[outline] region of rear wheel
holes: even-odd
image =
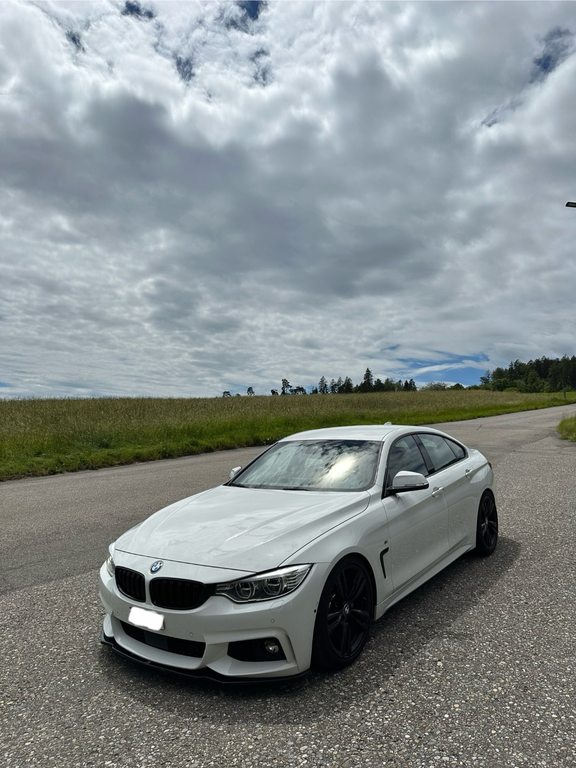
[[[350,664],[359,656],[365,645],[368,638],[374,610],[374,596],[371,578],[367,566],[360,558],[351,557],[343,560],[335,566],[328,577],[321,596],[316,617],[313,645],[312,665],[317,668],[328,670],[340,669]]]
[[[487,556],[493,553],[496,547],[498,539],[498,518],[496,505],[494,497],[490,491],[486,491],[481,498],[478,512],[476,536],[476,547],[475,552],[480,556]]]

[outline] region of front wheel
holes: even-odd
[[[313,645],[312,666],[326,670],[337,670],[349,665],[359,656],[367,641],[374,612],[374,596],[371,578],[367,567],[361,559],[350,556],[337,564],[328,577],[320,599],[315,624]]]
[[[498,517],[495,499],[493,495],[490,491],[486,491],[483,495],[480,501],[477,519],[476,540],[476,554],[480,556],[487,556],[492,554],[496,547],[498,539]]]

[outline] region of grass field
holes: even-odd
[[[185,455],[228,448],[268,444],[287,434],[304,429],[360,423],[381,423],[386,422],[420,424],[464,419],[576,402],[576,393],[549,395],[464,390],[440,392],[406,392],[345,395],[168,399],[44,399],[0,400],[0,480],[109,466]]]

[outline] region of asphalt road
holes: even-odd
[[[98,644],[101,611],[97,595],[97,570],[110,539],[161,506],[226,479],[230,467],[247,462],[257,448],[141,465],[0,484],[0,757],[3,768],[100,766],[123,767],[326,766],[332,768],[461,766],[511,768],[523,766],[576,767],[576,564],[574,554],[576,523],[576,445],[560,441],[553,430],[562,416],[576,414],[576,407],[568,407],[444,425],[448,432],[485,452],[495,465],[501,525],[501,540],[495,556],[486,560],[465,557],[395,607],[376,624],[364,654],[354,666],[334,676],[314,674],[293,683],[261,687],[222,687],[209,683],[185,682],[126,663]]]

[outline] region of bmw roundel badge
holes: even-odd
[[[159,560],[153,562],[150,568],[150,572],[153,574],[157,573],[162,567],[163,565],[163,561]]]

